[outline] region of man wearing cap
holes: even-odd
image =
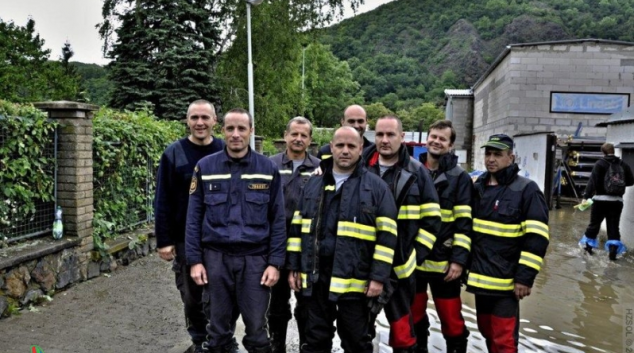
[[[489,352],[518,352],[519,301],[530,294],[534,280],[541,267],[549,243],[548,208],[543,194],[535,182],[518,175],[519,167],[514,162],[513,141],[508,135],[499,134],[491,136],[485,146],[485,163],[487,171],[475,180],[472,209],[473,227],[471,236],[472,242],[472,257],[466,290],[475,294],[478,329],[485,338]]]

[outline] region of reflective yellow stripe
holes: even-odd
[[[545,223],[533,220],[528,220],[524,222],[523,221],[522,225],[525,230],[526,233],[535,233],[544,236],[548,241],[549,239],[549,226]]]
[[[426,246],[427,248],[432,249],[434,242],[435,244],[436,238],[434,235],[423,229],[419,229],[418,234],[416,238],[416,241]]]
[[[395,266],[394,269],[395,273],[397,276],[397,278],[402,279],[410,277],[416,268],[416,251],[414,250],[405,264],[399,266]]]
[[[436,262],[438,261],[425,260],[422,265],[418,265],[416,268],[417,270],[427,272],[444,273],[446,268],[448,265],[448,261],[442,261]]]
[[[352,292],[363,293],[367,285],[367,280],[351,279],[347,279],[332,277],[330,285],[330,292],[337,293],[347,293]]]
[[[394,251],[394,250],[384,246],[376,244],[374,252],[373,259],[385,262],[391,265],[393,263]]]
[[[455,219],[453,215],[453,211],[451,210],[441,209],[441,221],[449,223],[449,222],[453,222]]]
[[[255,179],[272,180],[274,176],[270,175],[258,174],[243,174],[242,176],[241,174],[241,179]]]
[[[311,172],[301,172],[300,175],[305,176],[312,176],[313,173]]]
[[[492,277],[470,272],[468,278],[468,285],[480,288],[493,290],[508,291],[514,289],[514,279],[512,278],[509,279]]]
[[[325,191],[334,191],[336,190],[335,185],[326,185],[324,188]]]
[[[426,217],[441,217],[440,206],[438,203],[425,203],[427,204],[423,204],[420,206],[421,212],[421,218]]]
[[[301,224],[302,224],[301,231],[303,233],[310,233],[311,226],[312,222],[312,219],[302,219]]]
[[[454,238],[452,244],[452,246],[459,246],[464,248],[468,251],[472,250],[471,249],[471,239],[467,236],[463,234],[457,233],[455,233]]]
[[[293,170],[279,170],[279,173],[282,175],[293,174]]]
[[[543,263],[543,258],[528,252],[523,251],[522,250],[520,259],[518,264],[522,264],[532,268],[538,271],[540,271]]]
[[[324,160],[332,157],[332,155],[324,154],[326,155],[322,155],[321,158],[321,160]]]
[[[286,250],[290,252],[301,252],[301,238],[294,237],[290,237],[287,241],[287,248]]]
[[[457,206],[454,206],[453,210],[454,218],[458,218],[463,217],[472,218],[472,209],[470,206],[466,205],[461,205]]]
[[[350,222],[344,221],[338,222],[337,236],[345,236],[357,238],[364,240],[371,241],[376,241],[376,228],[369,226],[361,224]]]
[[[305,273],[300,273],[301,280],[302,286],[302,288],[307,288],[308,286],[308,275]]]
[[[475,218],[473,221],[473,229],[478,232],[491,235],[503,237],[519,237],[523,235],[522,226],[518,224],[506,224],[495,222],[482,220],[482,219]]]
[[[396,236],[397,236],[397,225],[395,221],[387,217],[378,217],[376,218],[377,230],[380,231],[385,231],[391,233]]]
[[[400,207],[398,217],[399,220],[417,220],[421,218],[420,210],[420,206],[418,205],[404,205]]]
[[[203,181],[216,180],[231,179],[231,174],[217,174],[215,175],[201,175],[201,178]]]
[[[300,213],[300,211],[295,211],[295,212],[293,216],[291,224],[302,224],[302,217]]]

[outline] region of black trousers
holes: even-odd
[[[338,333],[341,340],[341,346],[346,353],[373,353],[373,347],[370,334],[370,327],[374,325],[374,320],[370,313],[368,306],[368,300],[364,297],[341,299],[335,302],[329,300],[330,275],[325,275],[322,271],[319,281],[315,283],[310,297],[305,297],[304,303],[307,315],[306,328],[304,334],[306,342],[300,351],[304,353],[330,353],[332,349],[332,344],[335,333],[333,323],[336,319]]]
[[[606,222],[608,240],[620,240],[621,237],[619,227],[620,219],[623,208],[623,203],[620,201],[598,201],[593,202],[591,209],[591,217],[590,222],[585,232],[586,237],[590,239],[596,239],[603,221],[605,218]]]
[[[176,253],[172,268],[175,274],[175,280],[176,286],[180,293],[183,304],[187,330],[194,344],[200,345],[206,340],[206,328],[208,321],[205,313],[206,311],[204,307],[208,302],[207,298],[203,299],[203,286],[198,286],[193,280],[190,275],[190,266],[186,265],[185,248],[185,243],[178,243],[175,245]]]
[[[204,249],[204,265],[207,272],[208,282],[206,289],[209,294],[209,314],[210,322],[207,329],[208,337],[208,344],[209,348],[223,347],[231,343],[233,336],[234,308],[238,309],[245,325],[245,336],[242,341],[243,345],[249,352],[258,351],[270,347],[267,329],[267,320],[271,289],[260,284],[263,273],[268,266],[266,256],[231,256],[209,249]]]

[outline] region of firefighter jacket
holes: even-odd
[[[442,220],[442,224],[432,251],[423,264],[418,266],[419,274],[428,277],[444,276],[445,270],[450,262],[459,264],[466,268],[471,248],[471,240],[470,235],[472,226],[471,201],[473,190],[473,183],[470,177],[457,163],[458,157],[452,154],[445,154],[440,157],[438,169],[433,174],[434,186],[439,195]],[[427,154],[420,154],[420,161],[426,166]]]
[[[336,227],[336,237],[330,282],[329,299],[335,301],[341,296],[364,296],[364,292],[371,279],[386,284],[389,279],[397,241],[396,210],[394,200],[385,183],[377,176],[369,172],[359,163],[353,173],[341,187],[339,212],[336,219],[321,219],[328,211],[323,209],[323,201],[327,193],[337,192],[332,174],[332,158],[320,162],[324,175],[310,177],[306,185],[293,218],[287,249],[288,257],[287,266],[289,270],[301,272],[302,294],[309,297],[312,293],[312,287],[319,279],[320,266],[319,261],[321,228]],[[328,224],[321,222],[334,222]]]
[[[189,265],[203,263],[202,247],[236,256],[265,256],[270,265],[279,267],[285,264],[285,247],[286,237],[284,207],[284,202],[279,171],[270,159],[249,149],[246,156],[237,161],[229,157],[225,149],[200,160],[195,168],[191,183],[186,228],[186,258]]]
[[[417,265],[423,264],[423,262],[435,244],[441,223],[441,216],[437,193],[433,186],[433,182],[421,163],[411,158],[405,146],[401,146],[399,150],[399,161],[384,173],[382,178],[388,185],[395,199],[398,212],[397,222],[398,232],[398,244],[394,259],[394,273],[399,280],[413,275]],[[364,160],[370,170],[379,176],[379,155],[375,144],[364,151]]]
[[[549,242],[548,208],[543,194],[535,182],[517,175],[519,169],[516,163],[494,174],[499,184],[495,186],[488,186],[490,176],[488,172],[481,175],[475,182],[472,207],[473,226],[471,236],[472,257],[467,284],[467,290],[476,294],[493,295],[512,295],[515,282],[531,287],[537,274],[541,269]]]
[[[315,169],[319,166],[320,160],[307,153],[303,163],[293,172],[293,160],[289,159],[286,153],[282,152],[271,157],[270,158],[278,168],[282,179],[282,185],[285,203],[286,226],[287,232],[289,231],[293,214],[297,208],[297,204],[303,188]]]

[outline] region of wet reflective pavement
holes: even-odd
[[[542,270],[538,276],[530,296],[521,301],[520,316],[520,352],[625,352],[626,309],[634,310],[634,256],[631,251],[612,263],[603,249],[606,237],[604,230],[599,235],[600,248],[590,257],[577,244],[584,231],[590,216],[590,212],[573,211],[572,206],[565,205],[562,209],[550,211],[550,244]],[[471,333],[468,352],[487,352],[484,340],[477,330],[474,296],[464,291],[463,296],[463,314]],[[443,352],[445,346],[435,311],[428,310],[432,324],[429,352]],[[624,243],[632,249],[634,237],[622,233]],[[626,347],[634,349],[634,344]],[[432,301],[428,307],[433,309]]]

